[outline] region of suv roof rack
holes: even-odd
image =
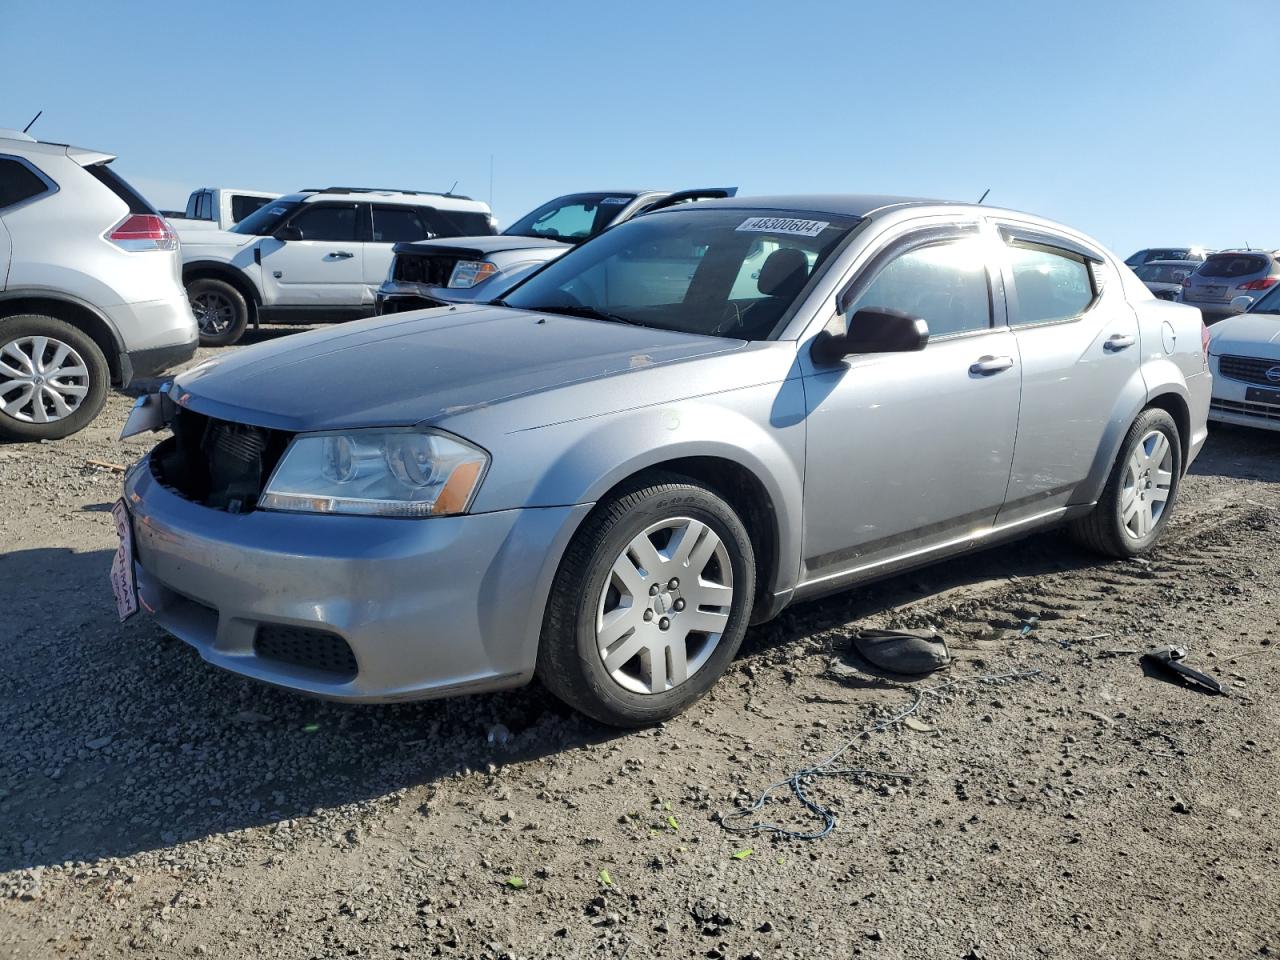
[[[324,188],[304,188],[299,192],[308,193],[395,193],[411,195],[438,196],[472,201],[473,197],[450,192],[428,191],[407,189],[331,186]]]

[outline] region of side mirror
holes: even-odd
[[[1246,295],[1241,295],[1232,299],[1230,303],[1230,309],[1233,314],[1238,314],[1247,312],[1254,302],[1254,298]]]
[[[301,229],[294,225],[287,225],[279,229],[273,236],[276,239],[282,241],[299,241],[305,238]]]
[[[929,339],[929,329],[925,320],[900,311],[884,308],[860,309],[850,318],[847,333],[834,335],[824,331],[814,341],[810,352],[816,363],[831,364],[851,354],[865,354],[923,351]]]

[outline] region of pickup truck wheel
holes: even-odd
[[[1182,453],[1178,428],[1172,417],[1163,409],[1151,408],[1142,412],[1131,427],[1123,443],[1099,502],[1091,513],[1071,526],[1071,534],[1081,544],[1098,552],[1119,558],[1129,558],[1148,552],[1161,536],[1175,505],[1182,475]]]
[[[84,428],[94,419],[104,404],[110,380],[110,371],[104,354],[95,342],[82,331],[59,319],[42,315],[18,315],[0,319],[0,438],[21,441],[51,440],[66,437]]]
[[[655,478],[598,506],[572,541],[558,571],[548,603],[536,672],[546,687],[567,703],[601,722],[620,727],[640,727],[676,717],[710,689],[736,654],[745,633],[755,589],[755,564],[750,538],[734,510],[713,492],[682,477]]]
[[[201,346],[226,346],[236,343],[242,335],[248,323],[248,307],[243,295],[230,284],[219,279],[204,278],[191,281],[186,288],[189,301],[199,329],[199,338]]]

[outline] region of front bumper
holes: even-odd
[[[518,510],[423,520],[305,515],[259,511],[235,515],[187,501],[156,482],[146,456],[125,477],[125,499],[133,521],[136,571],[141,603],[165,629],[195,648],[210,663],[261,681],[327,699],[390,703],[521,685],[532,677],[546,596],[563,548],[590,505]],[[261,633],[291,627],[304,644],[309,631],[340,637],[355,658],[354,676],[282,660],[262,651]]]
[[[1213,379],[1213,388],[1209,416],[1210,421],[1275,431],[1280,431],[1280,404],[1271,404],[1250,400],[1248,394],[1251,387],[1257,388],[1261,385],[1225,377],[1220,372],[1219,358],[1211,353],[1210,362]],[[1272,387],[1262,387],[1263,390],[1274,391]]]

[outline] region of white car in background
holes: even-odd
[[[191,192],[185,209],[181,214],[174,211],[163,211],[175,228],[182,231],[197,229],[215,229],[228,230],[271,201],[280,197],[279,193],[227,188],[203,187]]]
[[[1280,285],[1275,285],[1245,312],[1223,320],[1209,328],[1210,334],[1209,348],[1213,387],[1209,417],[1213,421],[1280,431]]]
[[[267,204],[229,230],[177,230],[182,242],[182,275],[204,346],[223,346],[237,342],[249,322],[315,323],[351,319],[374,314],[375,290],[387,278],[396,242],[495,233],[494,222],[488,204],[455,194],[369,188],[331,187],[285,195]]]
[[[0,130],[0,440],[56,440],[81,430],[100,412],[111,384],[123,387],[138,378],[150,377],[190,358],[196,349],[196,328],[181,284],[178,239],[167,220],[111,168],[112,154],[61,144],[43,143],[17,131]]]

